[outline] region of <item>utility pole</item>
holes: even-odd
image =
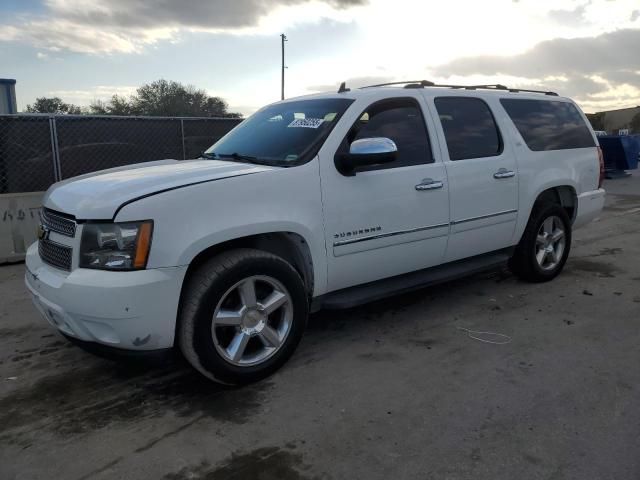
[[[281,100],[284,100],[285,96],[285,60],[285,43],[287,39],[286,35],[283,33],[279,36],[281,36],[282,59],[281,76]]]

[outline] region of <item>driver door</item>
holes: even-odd
[[[431,146],[438,140],[430,133],[435,131],[431,118],[424,114],[423,100],[415,95],[401,98],[388,98],[376,101],[360,99],[351,106],[336,129],[320,151],[320,161],[328,266],[328,292],[437,265],[442,262],[449,232],[449,206],[448,185],[444,164],[433,154],[440,150]],[[393,163],[359,168],[353,176],[342,175],[336,168],[335,156],[349,151],[350,144],[356,139],[384,137],[394,141],[398,150],[397,158]]]

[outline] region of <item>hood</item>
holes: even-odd
[[[134,199],[169,190],[199,183],[272,170],[278,168],[266,166],[215,160],[161,160],[100,171],[72,178],[53,185],[46,193],[43,200],[43,205],[48,208],[75,216],[78,220],[91,220],[112,219],[120,206]]]

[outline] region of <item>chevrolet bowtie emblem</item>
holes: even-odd
[[[39,224],[37,232],[37,236],[39,240],[47,240],[49,239],[50,229],[45,226],[41,224]]]

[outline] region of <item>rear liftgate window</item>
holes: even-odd
[[[595,143],[590,131],[576,107],[572,103],[556,101],[520,99],[500,99],[501,103],[510,117],[529,148],[533,151],[543,151],[582,148],[594,147]]]
[[[465,97],[439,97],[434,100],[446,139],[450,160],[459,160],[488,157],[500,155],[502,151],[502,140],[497,126],[488,105],[482,99]]]

